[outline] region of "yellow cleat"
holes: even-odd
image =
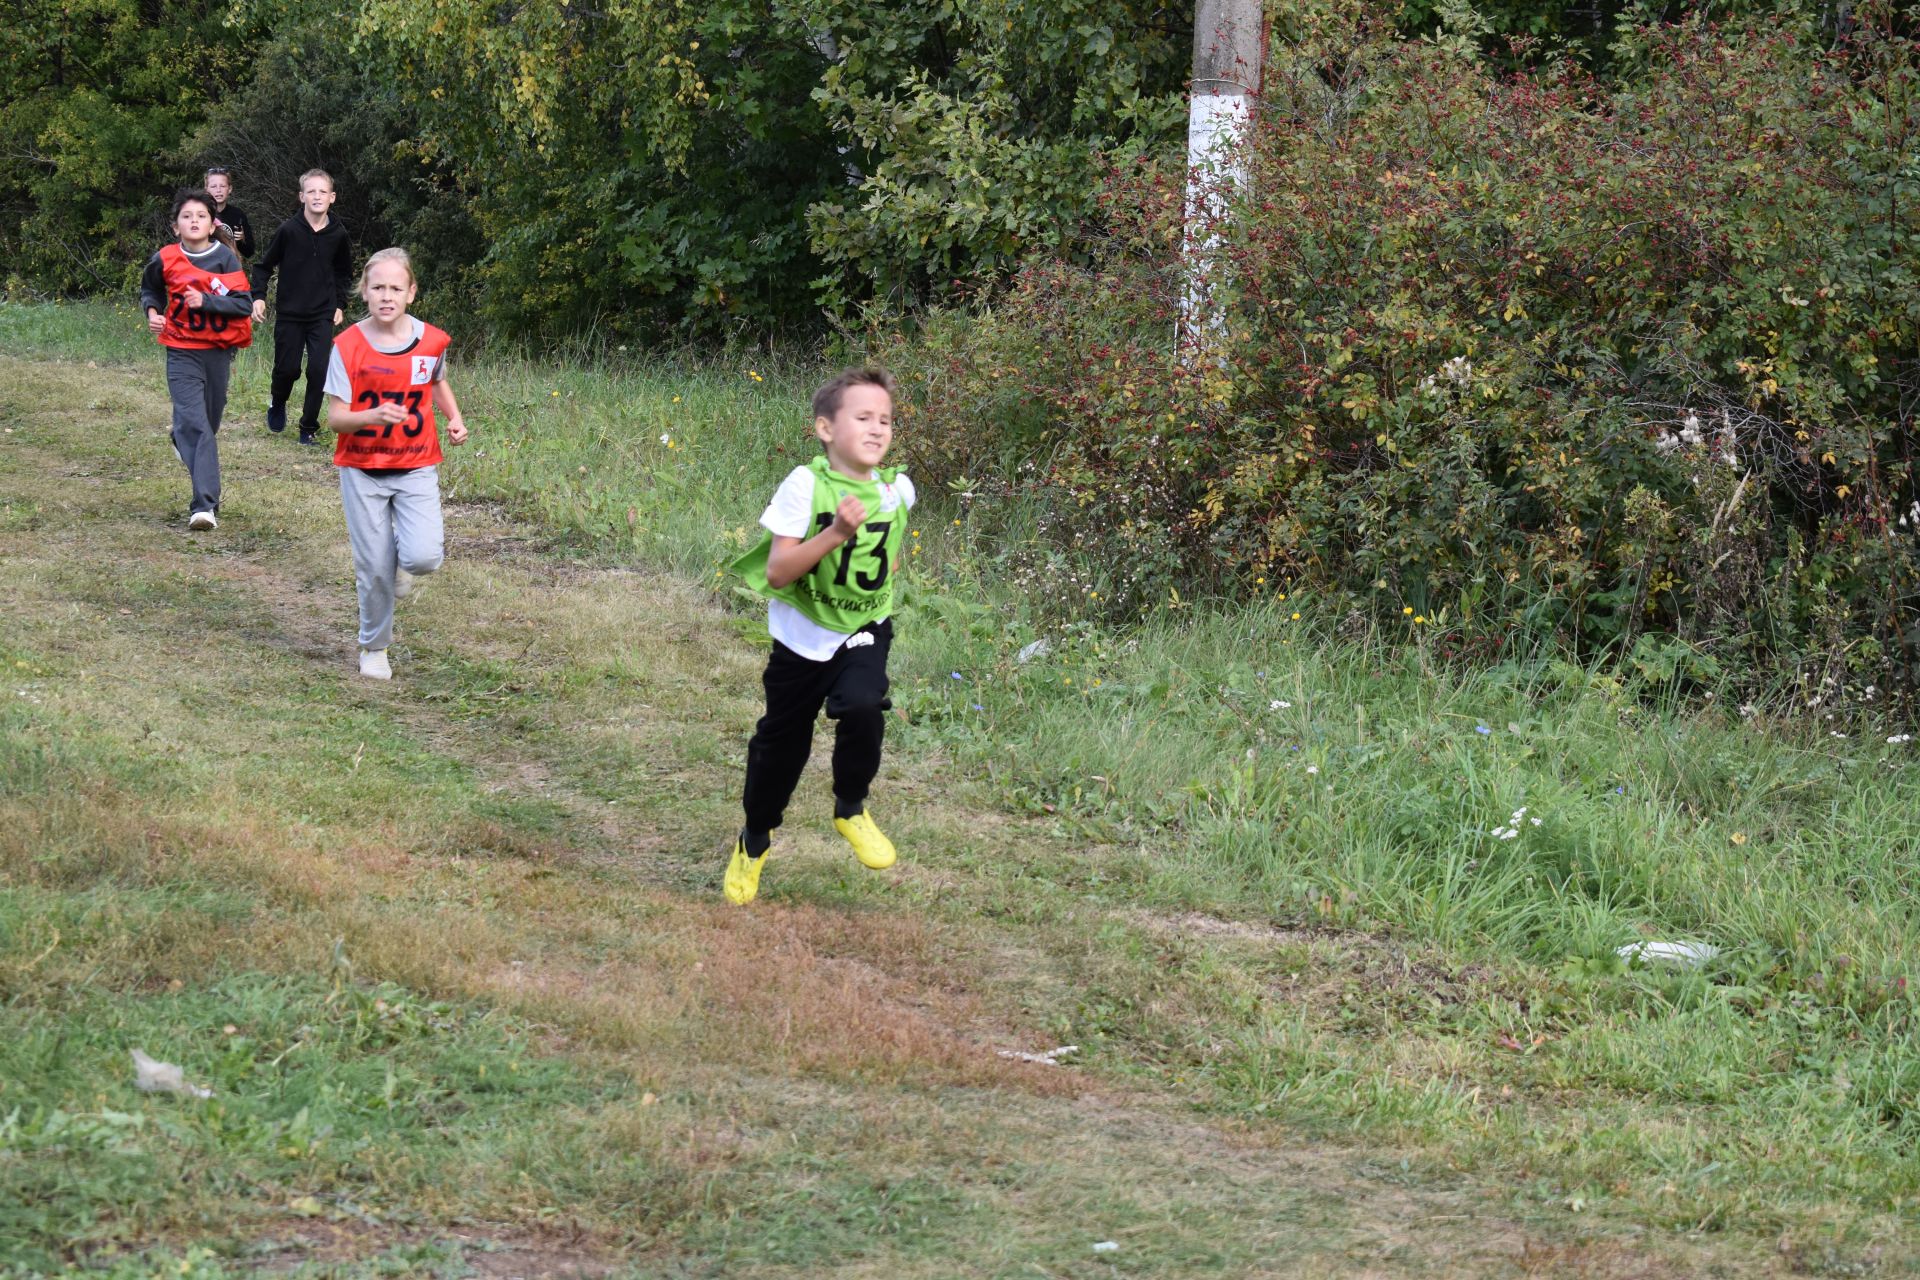
[[[725,895],[729,901],[737,905],[746,905],[756,897],[759,877],[765,861],[766,854],[755,857],[748,854],[742,841],[737,839],[723,882]]]
[[[869,869],[879,870],[892,866],[896,857],[895,847],[876,826],[867,810],[863,809],[859,815],[849,819],[835,818],[834,828],[848,841],[860,862]]]

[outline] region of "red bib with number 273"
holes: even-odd
[[[362,412],[385,402],[399,405],[408,415],[399,423],[370,425],[338,436],[334,464],[364,469],[412,469],[441,463],[442,454],[433,405],[433,388],[449,339],[446,333],[428,324],[419,338],[403,352],[379,352],[368,342],[359,324],[353,324],[336,337],[335,344],[352,389],[351,411]]]

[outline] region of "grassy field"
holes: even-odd
[[[625,362],[460,365],[457,380],[476,438],[448,467],[450,566],[403,608],[391,687],[353,676],[351,570],[330,466],[259,427],[266,353],[243,356],[223,445],[228,491],[216,535],[184,534],[186,485],[165,444],[161,366],[130,308],[0,306],[0,1212],[0,1273],[779,1276],[1903,1275],[1920,1261],[1919,1060],[1911,999],[1916,777],[1894,727],[1809,710],[1688,711],[1550,655],[1466,673],[1435,663],[1414,629],[1341,642],[1308,598],[1186,606],[1120,631],[1002,584],[1017,549],[975,534],[969,505],[934,494],[920,512],[877,815],[903,849],[895,872],[864,873],[828,828],[825,778],[811,770],[751,909],[719,897],[765,628],[715,570],[741,547],[777,477],[805,456],[804,369]],[[1626,966],[1614,949],[1643,938],[1711,942],[1721,953],[1697,972]],[[211,1099],[136,1093],[130,1049],[182,1065]],[[1078,1046],[1055,1067],[1001,1055]]]

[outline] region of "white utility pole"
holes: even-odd
[[[1198,347],[1224,323],[1211,304],[1219,222],[1227,215],[1229,192],[1246,181],[1242,150],[1262,87],[1266,36],[1261,0],[1197,0],[1194,30],[1194,54],[1190,101],[1185,249],[1187,283],[1182,297],[1181,341]]]

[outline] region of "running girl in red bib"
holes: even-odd
[[[444,560],[444,538],[436,469],[442,458],[436,412],[445,414],[448,443],[460,445],[468,433],[446,375],[447,334],[407,313],[418,291],[407,251],[392,247],[373,254],[364,267],[360,291],[370,313],[335,339],[325,383],[329,404],[328,426],[337,434],[334,462],[340,469],[343,506],[353,552],[360,610],[360,672],[371,679],[391,679],[389,655],[395,600],[410,593],[415,577],[435,572]]]
[[[190,474],[192,486],[188,527],[193,530],[216,529],[221,483],[216,435],[223,415],[235,351],[251,342],[251,295],[247,276],[230,240],[216,226],[211,195],[202,190],[186,190],[176,198],[170,218],[179,242],[162,247],[149,261],[142,275],[141,302],[151,331],[166,350],[166,372],[172,408],[171,438],[177,455]]]

